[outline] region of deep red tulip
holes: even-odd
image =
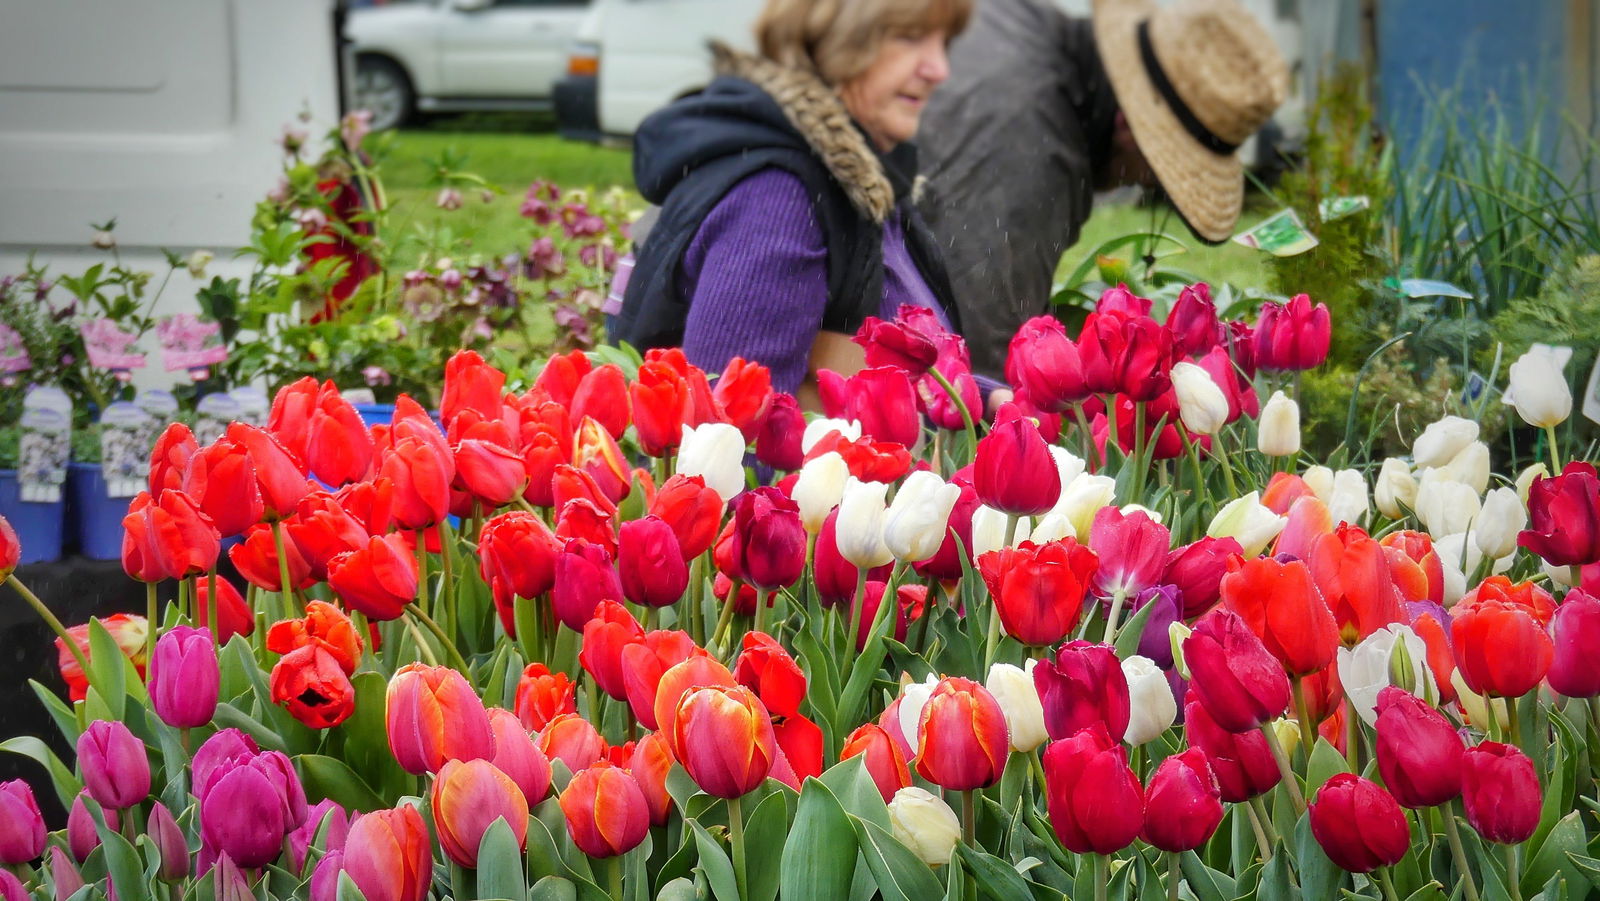
[[[387,730],[391,751],[403,769],[413,774],[438,773],[447,761],[492,758],[494,754],[494,738],[482,700],[460,673],[447,667],[412,663],[400,668],[390,680],[387,692]]]
[[[774,488],[764,487],[742,493],[735,504],[733,553],[740,578],[762,589],[773,590],[788,587],[797,581],[804,567],[807,538],[796,503]]]
[[[581,422],[586,416],[595,418],[613,438],[621,438],[631,420],[631,413],[626,379],[621,369],[614,364],[606,364],[592,370],[581,378],[571,403],[572,419]]]
[[[733,799],[745,795],[763,783],[772,768],[777,748],[770,714],[753,692],[744,687],[709,686],[691,689],[683,695],[676,708],[671,741],[676,757],[703,791],[716,797]]]
[[[998,702],[983,685],[960,676],[941,679],[922,709],[917,729],[915,769],[920,776],[949,791],[967,791],[988,787],[999,780],[1009,756],[1009,730],[1003,712]]]
[[[1320,670],[1333,662],[1340,638],[1333,616],[1316,585],[1306,564],[1298,560],[1283,562],[1273,558],[1257,558],[1245,562],[1221,580],[1221,597],[1226,608],[1239,616],[1290,675],[1302,675]]]
[[[341,867],[368,901],[424,901],[432,885],[432,844],[426,824],[417,808],[403,803],[400,807],[363,814],[351,824],[345,842]]]
[[[725,500],[705,484],[705,480],[700,476],[673,475],[659,487],[654,502],[649,505],[649,513],[665,521],[676,534],[683,557],[686,561],[694,559],[711,547],[718,534]]]
[[[857,756],[865,756],[865,767],[886,803],[893,799],[896,792],[911,785],[911,778],[905,755],[900,746],[883,727],[869,723],[859,727],[847,737],[840,751],[840,761]]]
[[[553,718],[564,714],[576,712],[575,692],[576,686],[565,673],[558,672],[552,673],[545,664],[536,662],[527,665],[519,681],[515,697],[515,712],[524,727],[533,732],[541,732]]]
[[[733,670],[735,680],[753,691],[773,716],[797,716],[806,693],[807,683],[806,675],[783,646],[766,633],[753,631],[745,634],[742,643],[742,651]]]
[[[340,505],[332,494],[319,489],[309,493],[302,499],[293,515],[284,520],[283,527],[287,537],[310,567],[311,576],[318,581],[326,580],[328,562],[334,557],[346,552],[359,550],[368,544],[371,535],[363,525]]]
[[[639,369],[638,377],[629,386],[636,437],[641,450],[649,456],[660,458],[674,451],[681,440],[685,408],[688,402],[688,383],[674,368],[663,362],[645,362]]]
[[[974,486],[982,503],[1006,513],[1016,515],[1036,515],[1044,513],[1054,506],[1061,493],[1060,473],[1044,439],[1031,421],[1018,417],[999,424],[978,442],[974,470]]]
[[[590,857],[601,859],[622,855],[636,847],[648,836],[651,823],[650,813],[644,792],[629,771],[604,760],[576,774],[560,796],[559,805],[566,820],[569,837],[579,850]]]
[[[1220,824],[1223,814],[1220,788],[1206,753],[1199,748],[1190,748],[1163,760],[1149,781],[1145,797],[1144,824],[1140,837],[1159,850],[1177,853],[1196,850],[1207,842]]]
[[[647,633],[640,642],[625,647],[622,654],[624,681],[630,709],[637,720],[648,729],[658,729],[659,725],[655,711],[659,685],[666,671],[692,656],[706,656],[706,652],[698,647],[686,632],[660,630]]]
[[[217,705],[220,680],[217,646],[210,631],[180,625],[171,627],[157,639],[150,665],[149,694],[152,708],[163,722],[175,728],[194,728],[210,723]]]
[[[1173,585],[1179,589],[1182,606],[1182,619],[1193,619],[1207,612],[1221,599],[1221,579],[1228,571],[1228,561],[1242,556],[1242,546],[1232,537],[1216,538],[1208,536],[1168,552],[1164,571],[1159,580],[1161,584]]]
[[[265,591],[281,592],[281,571],[277,555],[273,526],[260,524],[250,528],[244,535],[244,540],[230,548],[228,556],[243,578],[251,584]],[[319,581],[312,572],[311,565],[291,539],[284,541],[291,585],[298,589],[307,588]]]
[[[879,441],[896,443],[908,447],[916,445],[921,435],[922,424],[917,409],[916,391],[910,378],[904,370],[890,367],[868,368],[844,380],[829,372],[819,377],[819,387],[823,393],[825,410],[833,417],[854,420],[861,424],[863,436]],[[829,391],[837,392],[833,404],[829,403]]]
[[[676,603],[688,587],[689,573],[677,536],[669,525],[658,516],[649,516],[623,523],[618,536],[618,569],[623,592],[629,601],[645,606],[664,607]]]
[[[119,721],[95,720],[79,737],[76,744],[78,763],[87,791],[102,807],[113,810],[122,810],[141,802],[150,794],[151,780],[149,761],[144,743]]]
[[[1191,746],[1205,752],[1217,778],[1222,800],[1231,803],[1242,802],[1271,790],[1282,778],[1264,735],[1259,730],[1234,734],[1218,725],[1191,689],[1184,703],[1184,727],[1187,740]]]
[[[445,764],[434,780],[430,796],[435,831],[441,848],[451,860],[463,867],[476,868],[482,837],[497,820],[505,820],[520,848],[525,848],[529,817],[528,803],[516,783],[487,760],[475,759],[466,761],[453,760]]]
[[[1145,797],[1137,777],[1129,767],[1123,746],[1108,737],[1104,729],[1097,724],[1063,740],[1050,742],[1042,756],[1050,820],[1063,847],[1077,854],[1112,854],[1126,847],[1138,835],[1144,823]]]
[[[357,551],[340,554],[328,562],[329,585],[347,606],[366,615],[369,619],[380,622],[397,619],[403,614],[405,606],[417,598],[419,574],[417,562],[403,535],[398,533],[369,538],[366,546]]]
[[[628,769],[638,783],[643,793],[649,813],[650,825],[661,826],[667,823],[673,808],[673,800],[666,787],[666,782],[674,762],[667,738],[658,732],[651,732],[640,738],[633,748],[628,764]]]
[[[558,619],[570,629],[581,632],[602,600],[622,601],[624,597],[618,573],[606,548],[582,539],[573,539],[568,541],[556,559],[554,584],[551,595],[553,608]]]
[[[755,440],[771,407],[773,392],[769,370],[766,366],[734,357],[720,376],[713,391],[713,399],[722,420],[738,428],[748,444]]]
[[[1286,711],[1290,698],[1288,679],[1283,667],[1240,616],[1230,611],[1218,609],[1201,618],[1183,645],[1185,660],[1192,672],[1191,689],[1218,725],[1231,732],[1248,732]]]
[[[1536,479],[1530,489],[1528,500],[1530,527],[1519,534],[1518,543],[1553,566],[1583,566],[1600,561],[1600,480],[1593,465],[1574,460],[1566,466],[1558,476]]]
[[[1262,369],[1277,371],[1298,371],[1312,369],[1322,364],[1328,355],[1331,336],[1331,321],[1328,307],[1320,303],[1313,306],[1308,296],[1303,294],[1294,296],[1287,304],[1263,303],[1254,336],[1254,363]]]
[[[909,620],[920,617],[926,609],[927,586],[912,584],[898,586],[895,597],[896,605],[889,615],[892,625],[887,633],[897,641],[904,642],[908,634]],[[861,619],[857,624],[855,645],[858,652],[864,652],[873,632],[873,626],[887,589],[887,583],[870,575],[866,584],[861,606]]]
[[[1511,698],[1519,698],[1538,685],[1548,672],[1554,659],[1554,644],[1538,620],[1523,607],[1513,602],[1494,598],[1479,598],[1472,604],[1460,603],[1452,612],[1451,637],[1457,666],[1465,683],[1477,694]]]
[[[1384,783],[1403,807],[1414,808],[1430,807],[1448,802],[1461,794],[1464,745],[1454,726],[1438,711],[1420,699],[1395,686],[1388,686],[1380,692],[1377,704],[1376,755]]]
[[[1487,841],[1503,844],[1518,844],[1530,838],[1538,826],[1543,795],[1531,758],[1514,746],[1495,742],[1485,742],[1464,751],[1462,762],[1463,807],[1468,823]]]
[[[1550,621],[1549,629],[1555,653],[1547,676],[1551,690],[1570,698],[1587,698],[1600,696],[1600,667],[1595,664],[1600,658],[1600,599],[1581,589],[1574,589],[1566,595]]]
[[[1120,663],[1111,646],[1076,640],[1063,645],[1056,653],[1054,660],[1044,659],[1033,669],[1033,678],[1043,706],[1046,728],[1052,739],[1064,738],[1099,723],[1106,733],[1121,742],[1131,717],[1129,688]]]
[[[601,690],[614,699],[625,700],[627,696],[623,676],[622,650],[629,644],[642,640],[644,634],[639,624],[621,603],[607,599],[599,602],[593,616],[582,628],[583,639],[578,661]]]
[[[0,581],[7,579],[15,570],[19,563],[21,554],[21,545],[14,529],[4,516],[0,516]]]
[[[191,460],[199,450],[194,434],[187,425],[173,421],[159,436],[151,452],[148,479],[148,489],[152,495],[159,495],[163,489],[185,489],[186,474]]]
[[[327,729],[338,725],[348,719],[355,709],[355,690],[339,661],[320,646],[307,644],[292,651],[278,661],[271,673],[270,690],[273,703],[283,705],[296,720],[312,729]]]
[[[393,449],[381,455],[378,466],[379,476],[390,481],[393,487],[391,511],[395,522],[400,528],[413,530],[427,528],[445,517],[449,507],[451,481],[454,475],[454,457],[447,452],[441,453],[438,446],[416,438],[406,438],[397,441]]]
[[[907,321],[897,316],[896,320],[887,322],[874,316],[866,319],[853,337],[853,341],[864,349],[868,367],[894,367],[905,371],[914,377],[925,373],[938,359],[939,347],[934,338],[919,327],[916,320]]]
[[[576,713],[558,715],[549,721],[537,736],[537,747],[552,762],[560,760],[571,772],[580,771],[604,757],[606,753],[606,743],[593,724]]]
[[[44,850],[46,835],[46,824],[38,807],[31,787],[20,779],[0,783],[0,865],[11,866],[30,863],[40,857]]]
[[[1314,838],[1337,867],[1355,873],[1366,873],[1383,866],[1391,866],[1399,862],[1411,847],[1409,825],[1400,806],[1393,797],[1376,783],[1350,773],[1337,773],[1324,784],[1309,805],[1310,826]]]
[[[1222,328],[1215,305],[1211,299],[1209,284],[1202,282],[1183,288],[1165,323],[1168,330],[1172,334],[1175,353],[1182,357],[1191,357],[1205,353],[1218,345],[1222,337]]]
[[[1025,645],[1041,647],[1058,643],[1076,627],[1082,615],[1084,599],[1099,563],[1096,553],[1068,538],[1039,545],[1027,540],[1014,548],[1005,548],[983,554],[977,563],[1006,633]]]
[[[329,380],[316,397],[316,408],[310,413],[307,439],[303,457],[318,479],[330,485],[339,486],[365,478],[370,470],[373,456],[373,441],[364,423],[353,406],[340,395],[333,382]]]
[[[221,436],[212,444],[195,452],[187,461],[186,468],[181,471],[181,487],[184,492],[196,500],[202,511],[210,517],[222,537],[231,537],[242,533],[261,520],[265,510],[260,488],[250,456],[243,445]]]
[[[778,393],[773,396],[771,407],[755,440],[756,456],[759,461],[776,470],[790,472],[800,469],[804,461],[802,443],[805,421],[797,400],[791,394]]]
[[[1052,412],[1061,412],[1089,397],[1077,346],[1067,334],[1061,322],[1053,316],[1039,316],[1025,322],[1010,341],[1006,368],[1009,381],[1027,393],[1030,400],[1042,409]]]
[[[226,437],[244,448],[249,457],[263,503],[263,517],[270,522],[282,519],[292,512],[311,487],[304,463],[267,431],[239,422],[229,424]]]
[[[349,617],[338,608],[324,601],[314,600],[307,604],[305,618],[278,621],[268,631],[266,638],[267,649],[275,654],[286,655],[299,648],[310,645],[319,647],[330,655],[346,675],[353,675],[361,659],[364,642]]]

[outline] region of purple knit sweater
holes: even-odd
[[[810,351],[820,328],[828,298],[828,271],[826,243],[801,179],[782,169],[764,169],[737,184],[705,218],[684,256],[676,290],[690,302],[683,347],[688,360],[708,372],[720,373],[735,355],[768,366],[775,390],[793,393],[807,375]],[[948,329],[948,321],[910,255],[900,219],[892,216],[883,229],[884,295],[877,315],[891,320],[902,303],[933,308]]]

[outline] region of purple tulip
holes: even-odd
[[[82,864],[101,842],[95,823],[84,802],[84,797],[89,793],[83,792],[75,799],[69,813],[67,830],[69,848],[74,859]],[[115,810],[103,809],[103,814],[108,828],[114,831],[120,830],[120,818]]]
[[[216,901],[254,901],[254,895],[245,876],[231,858],[224,852],[211,871],[213,882],[213,895]]]
[[[156,802],[151,809],[147,825],[147,833],[159,850],[161,861],[158,877],[164,881],[175,882],[185,879],[189,874],[190,856],[186,838],[170,811],[162,802]]]
[[[1133,608],[1135,612],[1142,610],[1147,604],[1156,604],[1146,621],[1139,641],[1137,653],[1151,660],[1161,669],[1170,669],[1174,663],[1169,630],[1171,623],[1177,619],[1181,607],[1178,602],[1181,592],[1176,586],[1162,585],[1149,588],[1139,594]]]
[[[29,901],[30,897],[27,890],[18,877],[8,870],[0,868],[0,901]]]
[[[331,850],[323,856],[315,868],[310,887],[310,901],[337,901],[339,878],[342,871],[344,854],[342,850]]]
[[[164,633],[156,643],[150,667],[149,694],[155,711],[162,721],[175,728],[192,728],[205,725],[211,721],[217,705],[220,680],[220,672],[215,643],[209,629],[177,626]]]
[[[215,770],[223,763],[234,758],[255,756],[260,753],[258,745],[249,735],[236,728],[227,728],[218,731],[205,741],[195,753],[191,765],[192,778],[191,791],[198,797],[203,797],[205,788]]]
[[[43,819],[30,786],[21,779],[0,783],[0,865],[16,865],[31,862],[43,853],[46,831]]]
[[[279,751],[250,756],[235,757],[221,763],[212,771],[200,797],[200,817],[203,842],[220,859],[230,857],[234,865],[248,869],[261,867],[277,859],[282,849],[286,835],[306,820],[307,810],[303,790],[288,758]]]
[[[78,760],[88,794],[108,810],[121,810],[137,804],[151,793],[151,776],[147,753],[144,745],[122,722],[99,720],[92,723],[77,741]]]
[[[57,901],[65,901],[85,885],[84,880],[68,855],[61,847],[52,845],[49,849],[48,864],[52,881],[55,886]]]
[[[294,873],[302,873],[304,867],[308,849],[322,827],[324,820],[328,822],[327,841],[321,849],[325,852],[343,849],[352,820],[344,808],[332,800],[324,800],[311,807],[304,822],[288,835]]]

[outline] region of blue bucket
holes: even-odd
[[[20,488],[15,469],[0,470],[0,516],[4,516],[16,532],[21,545],[20,563],[25,564],[55,561],[61,557],[65,502],[45,503],[22,502],[20,498]]]
[[[73,462],[69,468],[68,486],[69,518],[73,524],[79,551],[83,556],[97,560],[120,559],[124,531],[122,522],[132,498],[111,498],[107,496],[107,487],[99,464]]]
[[[368,428],[378,424],[387,425],[391,422],[395,407],[393,404],[353,404],[356,410]]]

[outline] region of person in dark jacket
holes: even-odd
[[[634,174],[641,195],[661,208],[636,250],[631,272],[609,299],[608,338],[642,349],[681,345],[691,363],[716,374],[736,355],[769,367],[775,389],[797,393],[804,405],[815,408],[814,374],[825,367],[849,376],[864,366],[864,356],[848,339],[868,316],[892,318],[902,303],[932,308],[950,325],[955,302],[933,241],[909,199],[916,169],[912,140],[928,98],[949,74],[945,45],[966,26],[973,0],[768,0],[756,26],[759,56],[713,44],[716,78],[705,91],[674,103],[645,120],[635,137]]]
[[[1094,20],[1070,17],[1050,0],[982,0],[971,27],[951,48],[952,77],[930,103],[919,140],[927,187],[917,202],[939,242],[954,288],[975,372],[998,377],[1003,372],[1009,341],[1024,321],[1047,312],[1056,267],[1091,215],[1095,192],[1124,184],[1159,185],[1196,236],[1211,244],[1230,237],[1243,197],[1243,174],[1235,149],[1270,118],[1287,93],[1288,69],[1266,30],[1233,0],[1182,0],[1162,7],[1153,0],[1094,0]]]

